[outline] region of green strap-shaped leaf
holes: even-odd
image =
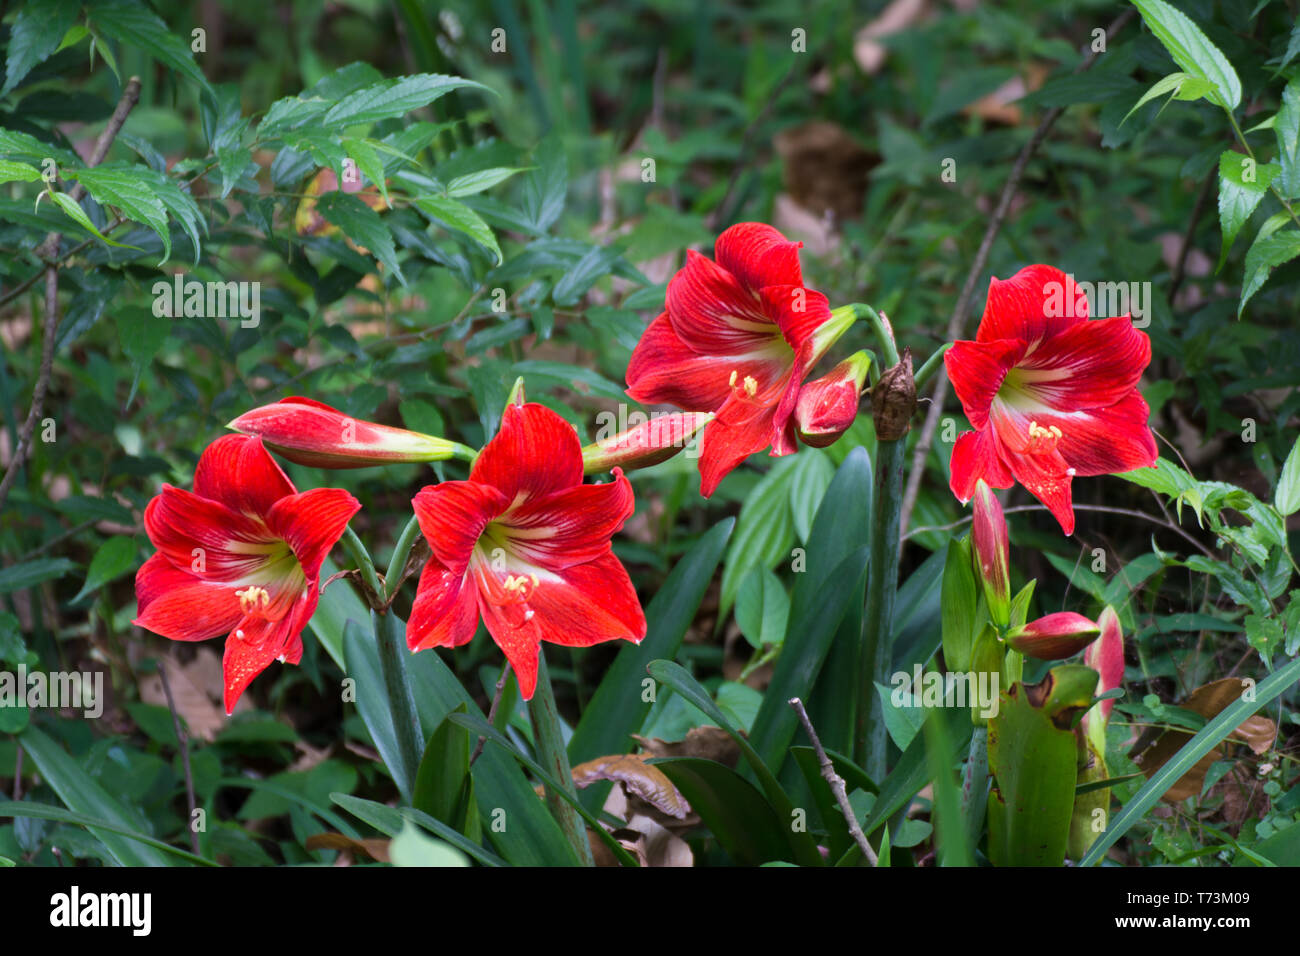
[[[789,818],[782,820],[757,788],[730,768],[710,760],[683,757],[650,761],[670,779],[727,853],[741,866],[756,866],[776,860],[795,862],[789,841],[784,837],[790,826]]]
[[[138,835],[138,828],[123,806],[92,778],[53,740],[34,726],[29,726],[18,738],[24,750],[32,759],[39,773],[72,812],[103,820],[112,825],[113,831],[86,824],[94,836],[100,840],[119,863],[125,866],[168,866],[168,857],[154,846],[119,831],[125,830]]]
[[[651,663],[646,669],[655,679],[664,683],[680,694],[735,740],[745,758],[756,775],[762,790],[778,816],[785,820],[794,821],[796,808],[772,772],[751,745],[749,741],[720,710],[709,695],[684,668],[672,661],[660,660]],[[795,832],[792,827],[785,832],[796,861],[802,865],[822,865],[823,861],[810,835],[805,831]]]
[[[93,831],[108,832],[126,837],[143,845],[157,849],[190,863],[209,867],[220,866],[217,862],[176,847],[128,827],[102,818],[29,801],[16,801],[0,800],[0,818],[30,817],[83,826]]]

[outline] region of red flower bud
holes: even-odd
[[[654,415],[644,422],[582,448],[584,474],[608,471],[617,466],[630,470],[655,465],[671,458],[690,444],[693,439],[714,417],[712,413],[676,412]]]
[[[228,427],[236,431],[261,437],[266,446],[292,462],[315,467],[342,469],[405,462],[427,462],[452,458],[462,446],[445,439],[352,418],[325,404],[301,397],[292,397],[247,412],[230,422]]]
[[[1082,650],[1095,640],[1101,631],[1096,623],[1077,613],[1068,611],[1049,614],[1009,632],[1006,637],[1006,643],[1024,655],[1043,660],[1054,660],[1067,658]]]
[[[795,409],[795,418],[799,436],[804,443],[814,447],[825,447],[838,440],[853,423],[858,413],[860,396],[866,381],[870,360],[869,354],[861,350],[839,364],[826,375],[807,383],[801,388]]]
[[[1008,624],[1010,616],[1009,539],[1007,526],[1000,503],[990,486],[980,478],[973,495],[974,511],[972,530],[972,555],[976,577],[981,583],[992,619],[1003,628]]]

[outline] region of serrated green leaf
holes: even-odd
[[[1238,233],[1257,207],[1268,190],[1268,186],[1282,169],[1275,163],[1257,164],[1253,158],[1232,150],[1226,150],[1220,155],[1218,207],[1223,238],[1218,267],[1221,268]]]
[[[1182,70],[1211,82],[1215,88],[1206,95],[1210,101],[1230,111],[1240,104],[1242,92],[1239,78],[1229,61],[1190,18],[1163,0],[1133,0],[1145,23]]]
[[[473,210],[456,200],[440,196],[426,196],[415,199],[415,205],[430,218],[449,229],[465,235],[491,252],[495,258],[495,264],[499,265],[503,260],[503,255],[495,236],[490,228]]]
[[[519,173],[529,171],[535,167],[514,168],[510,167],[493,167],[453,178],[447,184],[447,194],[453,198],[476,194],[487,190]]]
[[[1300,78],[1292,80],[1283,90],[1281,106],[1276,114],[1273,126],[1278,145],[1277,161],[1281,169],[1276,184],[1282,195],[1289,199],[1300,198]]]
[[[88,11],[93,32],[120,41],[127,47],[141,50],[198,84],[205,91],[211,94],[212,90],[206,78],[194,60],[189,43],[185,41],[145,5],[123,0],[109,0],[97,4]],[[106,45],[102,52],[107,62],[109,56]]]
[[[411,111],[425,106],[453,90],[473,88],[490,92],[489,88],[469,80],[441,74],[424,73],[384,80],[344,96],[327,110],[321,120],[324,126],[334,129],[377,122],[384,119],[399,118]]]
[[[103,242],[112,247],[134,249],[141,252],[140,247],[117,242],[106,237],[96,228],[80,205],[68,195],[62,192],[49,191],[44,195],[49,195],[58,206],[74,221]]]
[[[396,258],[396,250],[391,232],[378,213],[353,195],[338,190],[324,194],[318,202],[317,209],[326,220],[340,228],[345,235],[355,243],[366,248],[389,269],[403,286],[406,282]]]
[[[157,234],[163,243],[164,255],[161,265],[170,258],[171,243],[167,220],[167,209],[151,187],[154,177],[146,167],[105,166],[65,171],[65,177],[80,182],[100,205],[117,207],[125,218],[144,224]]]
[[[384,165],[376,148],[377,144],[369,140],[356,138],[347,138],[342,141],[343,147],[355,164],[360,173],[379,189],[386,205],[390,204],[384,172]]]
[[[1274,269],[1300,255],[1300,229],[1290,229],[1265,236],[1262,227],[1245,258],[1245,276],[1238,308],[1238,318],[1242,313],[1247,303],[1265,283]]]
[[[1274,499],[1275,506],[1281,515],[1288,516],[1300,509],[1300,438],[1297,438],[1284,464],[1278,481]]]
[[[17,181],[30,182],[40,181],[41,177],[39,170],[27,164],[8,160],[0,160],[0,184]]]
[[[4,85],[0,90],[0,97],[6,95],[24,79],[33,67],[37,66],[60,48],[60,41],[73,26],[81,10],[81,3],[76,0],[30,0],[18,8],[10,33],[6,56],[6,73]]]

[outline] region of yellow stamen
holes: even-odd
[[[260,607],[264,609],[270,604],[270,596],[267,590],[259,586],[251,586],[246,589],[234,592],[240,601],[241,611],[246,614]]]
[[[756,380],[751,376],[746,375],[743,381],[744,389],[747,395],[751,397],[756,395],[758,387]]]
[[[730,374],[728,385],[734,388],[738,375],[738,371],[733,369]]]

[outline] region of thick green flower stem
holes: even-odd
[[[412,516],[403,530],[394,548],[385,577],[385,589],[383,593],[385,601],[391,602],[401,583],[401,575],[407,561],[411,549],[420,533],[418,519]]]
[[[372,620],[381,671],[402,765],[393,775],[408,805],[414,796],[410,791],[416,779],[423,750],[419,720],[405,668],[405,637],[403,625],[394,615],[372,610]],[[366,585],[377,595],[383,595],[384,591],[368,551],[352,529],[347,527],[341,541],[357,566]]]
[[[535,692],[528,706],[538,759],[550,776],[563,786],[576,798],[576,789],[572,781],[572,773],[560,726],[559,718],[544,652],[539,648],[538,677]],[[573,806],[546,786],[546,803],[574,850],[580,865],[595,866],[584,822]]]
[[[886,773],[887,734],[881,698],[875,684],[890,686],[889,671],[892,660],[892,624],[898,573],[900,522],[905,454],[905,438],[878,441],[874,477],[873,523],[864,620],[859,657],[860,672],[855,731],[854,759],[873,780],[883,780]]]
[[[941,365],[943,357],[953,343],[945,343],[934,352],[915,373],[914,382],[917,392],[921,390],[928,380]]]
[[[961,797],[961,813],[966,825],[969,845],[973,848],[977,846],[983,829],[987,804],[989,772],[988,763],[988,725],[983,723],[973,729],[968,758],[964,770]]]

